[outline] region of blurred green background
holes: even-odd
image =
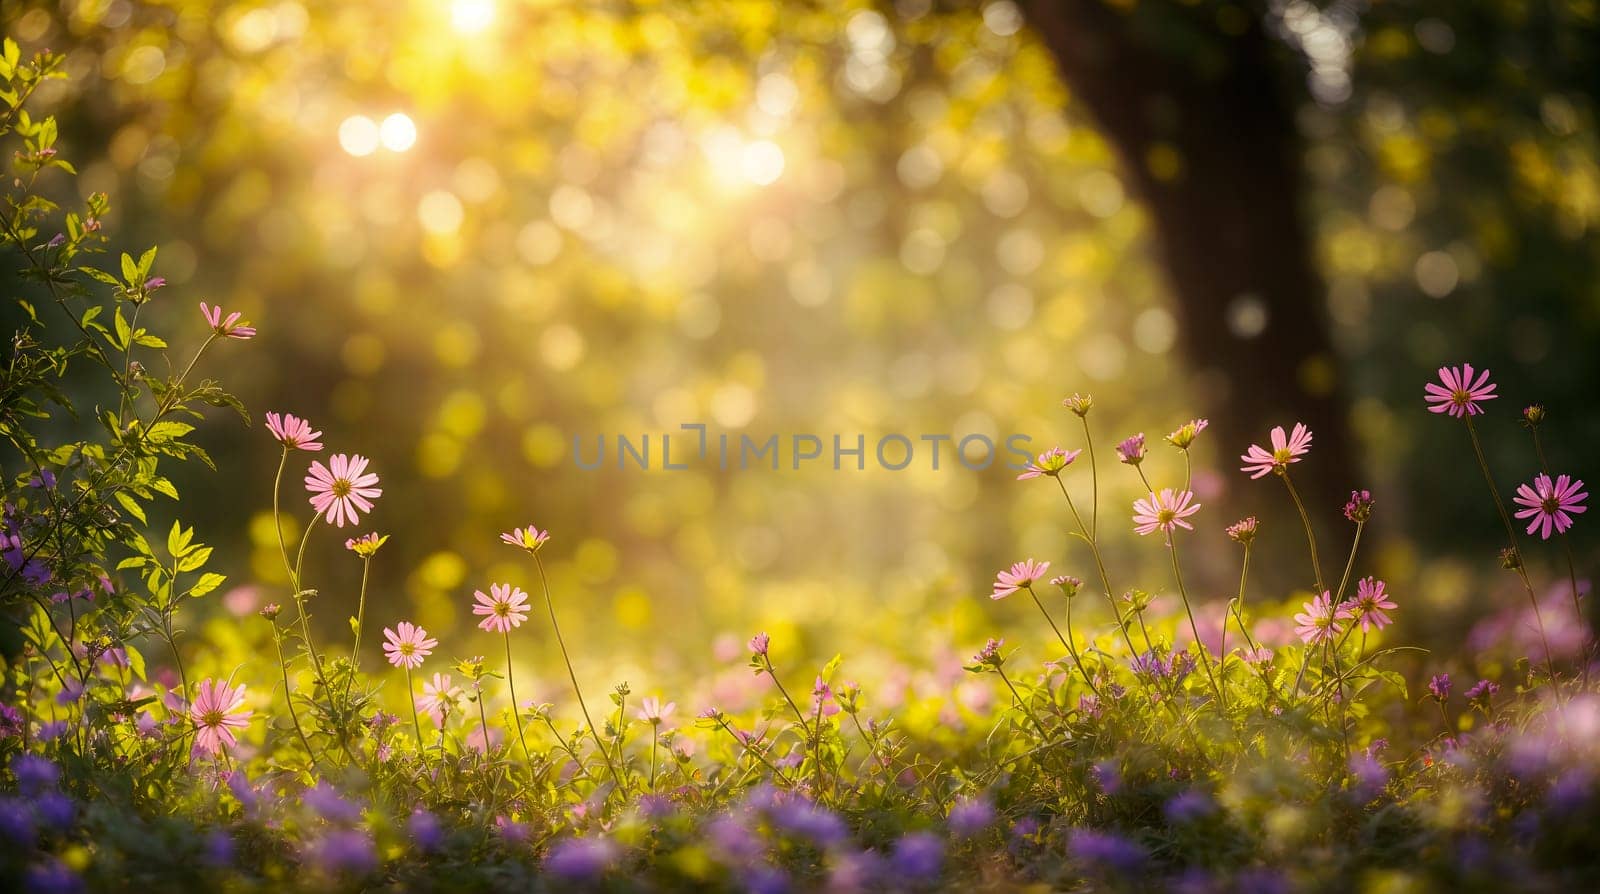
[[[1089,578],[1055,489],[1001,468],[882,471],[575,470],[573,436],[660,434],[694,421],[733,435],[1032,434],[1035,448],[1082,445],[1063,396],[1093,391],[1112,562],[1122,586],[1168,587],[1158,545],[1120,534],[1138,479],[1110,462],[1115,438],[1146,431],[1157,481],[1175,483],[1182,466],[1158,438],[1194,415],[1213,414],[1196,486],[1208,508],[1187,555],[1199,591],[1226,594],[1238,572],[1220,529],[1246,510],[1269,514],[1264,550],[1298,560],[1301,538],[1280,486],[1239,476],[1233,458],[1272,423],[1311,419],[1320,445],[1302,472],[1333,556],[1349,533],[1334,501],[1358,484],[1380,494],[1371,570],[1388,574],[1421,638],[1448,641],[1501,585],[1492,557],[1498,528],[1459,427],[1423,412],[1420,389],[1438,365],[1466,360],[1493,369],[1503,394],[1484,430],[1505,488],[1537,470],[1515,412],[1533,399],[1549,403],[1551,464],[1584,477],[1594,450],[1600,195],[1595,116],[1600,59],[1595,2],[1076,2],[1021,4],[423,0],[331,2],[5,0],[0,23],[27,48],[66,51],[71,76],[40,91],[40,109],[60,116],[78,193],[110,192],[117,249],[161,245],[157,271],[172,283],[149,311],[197,341],[200,298],[245,312],[262,334],[207,363],[257,414],[252,431],[219,414],[204,435],[222,471],[188,470],[182,514],[229,556],[233,609],[284,594],[269,508],[277,446],[259,425],[266,409],[309,416],[334,451],[369,455],[386,491],[367,527],[394,535],[374,566],[372,621],[416,620],[468,654],[470,590],[534,577],[496,533],[530,522],[552,529],[551,567],[573,631],[612,679],[664,662],[700,667],[759,627],[830,652],[988,635],[1008,610],[983,598],[993,569],[1030,554]],[[338,635],[360,570],[331,531],[312,547],[323,632]],[[1263,598],[1285,597],[1304,572],[1263,567]],[[286,504],[308,519],[296,478]],[[1553,574],[1553,549],[1532,558]]]

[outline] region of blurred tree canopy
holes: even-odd
[[[453,0],[391,2],[9,0],[0,21],[24,46],[66,50],[72,75],[44,95],[83,174],[71,188],[112,194],[117,233],[162,247],[156,269],[173,283],[164,313],[201,332],[192,303],[204,297],[251,316],[263,334],[223,372],[253,409],[297,412],[327,431],[330,449],[370,454],[388,492],[373,525],[396,535],[374,575],[384,599],[433,630],[467,626],[463,591],[525,572],[493,542],[495,532],[532,521],[556,529],[557,583],[592,595],[577,635],[629,635],[670,622],[697,638],[734,625],[831,623],[867,599],[885,618],[961,620],[991,566],[1026,555],[1076,558],[1045,489],[1013,485],[1006,470],[749,472],[574,471],[572,437],[673,432],[689,421],[737,434],[1031,433],[1036,450],[1078,437],[1058,401],[1076,389],[1096,393],[1100,444],[1147,427],[1153,440],[1202,410],[1217,416],[1201,495],[1217,509],[1266,498],[1233,473],[1233,458],[1273,420],[1314,422],[1323,500],[1359,484],[1381,492],[1395,517],[1467,518],[1438,539],[1493,536],[1458,435],[1420,412],[1421,383],[1438,364],[1468,359],[1494,368],[1506,398],[1489,433],[1507,482],[1534,469],[1511,418],[1522,402],[1543,399],[1554,409],[1552,463],[1571,469],[1600,430],[1582,403],[1597,374],[1595,71],[1595,3],[1084,1],[1028,3]],[[187,519],[236,538],[254,567],[229,570],[277,583],[268,497],[276,446],[261,432],[216,425],[212,452],[230,459],[215,502],[183,508]],[[1111,470],[1101,510],[1120,518],[1138,482]],[[1412,555],[1398,540],[1385,559],[1405,573]],[[1228,554],[1198,575],[1225,581]]]

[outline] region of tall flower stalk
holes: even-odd
[[[556,639],[576,697],[588,728],[618,790],[624,789],[623,780],[593,721],[580,687],[568,650],[561,633],[546,572],[543,566],[540,551],[549,538],[549,533],[530,526],[500,535],[503,542],[519,547],[534,558],[541,583],[552,631]]]

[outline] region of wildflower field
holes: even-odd
[[[399,465],[382,403],[359,423],[333,408],[373,406],[366,391],[253,387],[295,363],[273,326],[286,307],[241,290],[243,304],[188,287],[193,247],[136,244],[108,193],[83,186],[70,121],[38,106],[88,76],[75,49],[58,52],[7,37],[0,53],[0,147],[8,169],[0,209],[10,332],[0,377],[0,888],[33,891],[1582,891],[1600,889],[1600,659],[1589,597],[1595,555],[1585,467],[1556,465],[1594,452],[1573,442],[1591,423],[1587,405],[1566,406],[1502,379],[1471,356],[1436,358],[1437,372],[1397,384],[1383,431],[1403,424],[1452,475],[1449,504],[1391,513],[1409,500],[1333,467],[1332,438],[1291,408],[1243,442],[1229,442],[1228,401],[1186,411],[1178,385],[1156,400],[1131,395],[1109,375],[1040,374],[1041,385],[1003,393],[1042,428],[974,472],[961,441],[943,473],[965,502],[942,502],[947,552],[921,521],[836,519],[774,534],[754,518],[796,505],[776,487],[760,496],[657,484],[691,435],[632,454],[647,474],[619,488],[663,489],[644,509],[586,466],[586,443],[573,439],[574,466],[535,461],[539,477],[504,476],[475,504],[473,466],[506,462],[493,440],[440,425],[420,442],[421,475]],[[758,603],[728,564],[788,570],[840,563],[839,600],[795,584],[788,602]],[[407,151],[418,135],[411,119],[340,126],[338,139],[350,156]],[[652,519],[724,499],[752,532],[669,533]],[[858,50],[918,3],[833,10]],[[98,34],[81,10],[0,21],[57,38]],[[988,28],[984,40],[1010,39],[1023,14],[1011,3],[985,3],[962,27]],[[869,581],[838,537],[905,555]],[[453,3],[456,30],[477,35],[497,15],[495,3]],[[360,326],[342,321],[344,362],[384,355]],[[637,538],[637,565],[612,558],[606,525],[658,533]],[[712,390],[717,420],[742,428],[745,391]],[[672,543],[706,570],[668,602],[681,566],[659,556]],[[745,152],[743,171],[757,183],[783,169],[763,147]],[[570,350],[577,331],[526,335],[546,360]],[[454,364],[465,385],[441,401],[494,413],[462,396],[488,366]],[[590,334],[612,366],[651,350]],[[1416,541],[1444,544],[1449,569],[1428,577]],[[1411,587],[1450,590],[1473,615],[1444,612]],[[414,367],[385,386],[433,400]],[[532,423],[522,444],[531,459],[547,456],[548,432]],[[887,437],[832,471],[886,460]],[[769,471],[808,458],[786,440]],[[397,319],[450,309],[385,305]]]

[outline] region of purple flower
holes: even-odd
[[[1464,694],[1469,702],[1481,704],[1487,706],[1494,695],[1500,691],[1500,686],[1496,683],[1485,679],[1481,679]]]
[[[817,846],[824,848],[835,845],[846,839],[848,831],[843,821],[831,811],[807,801],[796,798],[781,803],[772,811],[772,819],[777,828],[793,836],[807,839]]]
[[[936,836],[929,833],[920,832],[905,835],[896,843],[890,858],[890,870],[900,879],[911,882],[930,882],[938,878],[943,864],[944,850],[942,841]]]
[[[616,861],[619,855],[617,846],[608,839],[592,838],[568,838],[556,842],[550,849],[544,861],[543,868],[552,875],[569,882],[587,881],[596,879],[605,873]]]
[[[4,738],[18,735],[22,732],[24,723],[22,715],[15,707],[0,703],[0,738]]]
[[[1086,829],[1072,831],[1068,844],[1068,849],[1072,856],[1082,862],[1103,868],[1128,873],[1137,870],[1143,863],[1147,855],[1146,850],[1137,843],[1112,833]]]
[[[1452,686],[1452,682],[1448,673],[1442,673],[1433,676],[1428,684],[1428,689],[1432,697],[1442,703],[1448,699]]]
[[[32,848],[36,839],[36,830],[33,814],[27,803],[19,798],[0,798],[0,840],[12,845],[13,852],[19,853]]]
[[[223,831],[217,830],[212,832],[207,836],[204,848],[205,861],[214,868],[226,868],[232,865],[234,861],[235,849],[231,836]]]
[[[58,792],[49,791],[36,796],[33,805],[35,814],[43,824],[59,832],[64,832],[72,828],[76,815],[76,807],[71,798]]]
[[[994,823],[996,814],[993,806],[985,797],[961,799],[952,806],[947,817],[947,824],[953,835],[963,838],[974,836],[984,831]]]
[[[1344,508],[1344,515],[1350,522],[1363,523],[1370,519],[1374,502],[1371,492],[1366,490],[1352,490],[1350,498]]]
[[[1168,800],[1164,806],[1164,813],[1169,823],[1176,825],[1186,824],[1190,822],[1211,815],[1217,806],[1207,793],[1199,789],[1188,789]]]
[[[301,799],[306,807],[323,819],[331,823],[353,824],[359,822],[362,812],[360,807],[344,798],[327,781],[321,781],[313,788],[306,791]]]
[[[444,833],[439,819],[431,812],[419,808],[410,815],[407,822],[407,830],[411,839],[420,852],[428,853],[439,849],[444,842]]]
[[[311,845],[307,861],[329,875],[363,875],[371,872],[377,868],[378,862],[372,841],[364,831],[351,829],[332,829]]]
[[[26,796],[34,796],[48,789],[54,789],[59,780],[60,772],[57,766],[46,758],[32,754],[22,753],[13,757],[10,763],[10,769],[16,780],[18,790]]]
[[[75,894],[86,890],[83,880],[69,867],[58,860],[51,858],[45,862],[29,867],[23,878],[22,889],[37,894]]]
[[[723,816],[711,821],[706,830],[707,837],[713,849],[725,863],[737,864],[753,860],[762,854],[763,846],[757,835],[743,822],[731,816]]]

